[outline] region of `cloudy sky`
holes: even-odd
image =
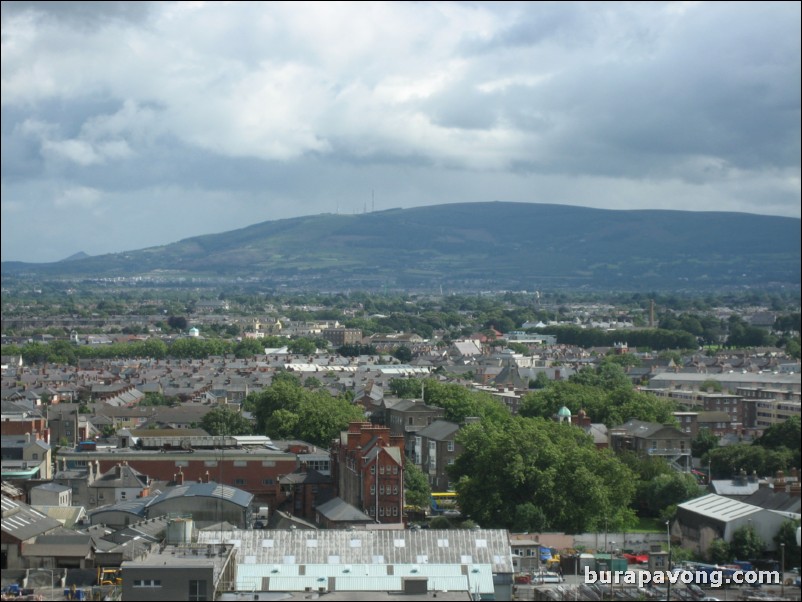
[[[79,251],[95,254],[144,248],[275,219],[327,212],[346,213],[455,202],[500,201],[559,203],[618,209],[648,208],[733,211],[800,217],[800,2],[478,3],[42,2],[2,2],[2,259],[42,262],[62,259]]]

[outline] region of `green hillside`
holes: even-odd
[[[616,211],[557,205],[494,202],[444,205],[352,215],[327,214],[265,222],[234,231],[191,238],[160,247],[47,264],[3,263],[3,277],[25,273],[53,277],[148,276],[165,278],[187,276],[257,279],[269,283],[326,289],[393,287],[428,288],[439,285],[463,289],[573,287],[636,289],[711,289],[724,286],[800,285],[800,219],[717,212],[643,211]]]

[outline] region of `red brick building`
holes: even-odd
[[[391,435],[389,427],[356,422],[349,424],[348,431],[341,433],[340,440],[335,443],[332,449],[332,472],[340,498],[382,523],[397,523],[402,521],[404,492],[404,435]]]
[[[68,468],[78,468],[86,466],[88,462],[96,462],[97,472],[102,474],[123,462],[153,480],[197,482],[213,481],[242,489],[254,495],[255,501],[268,505],[272,510],[285,500],[280,484],[280,478],[295,471],[299,465],[295,454],[265,449],[211,449],[179,450],[166,452],[125,448],[105,451],[60,451],[60,459],[65,460]]]

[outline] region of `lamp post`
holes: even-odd
[[[667,572],[671,572],[671,545],[670,526],[670,522],[668,519],[665,524],[666,524],[667,530],[668,553],[667,564]],[[670,600],[671,594],[671,581],[672,580],[668,579],[667,594],[667,600]]]
[[[576,578],[575,589],[575,602],[578,601],[579,582],[579,553],[575,551],[575,574]]]

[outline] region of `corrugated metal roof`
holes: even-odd
[[[256,564],[326,564],[331,556],[338,556],[341,564],[363,565],[378,564],[451,564],[490,565],[494,573],[513,573],[512,556],[507,532],[503,530],[373,530],[367,531],[325,530],[317,531],[237,530],[222,534],[223,542],[239,541],[238,557],[256,556]],[[221,532],[199,532],[199,543],[220,543]],[[469,556],[471,563],[464,562]]]
[[[270,577],[268,587],[268,591],[304,591],[308,588],[314,591],[321,587],[328,589],[328,579],[322,578],[319,582],[317,578],[304,576],[297,576],[293,577]],[[238,577],[238,586],[239,584],[239,575]]]
[[[679,505],[680,508],[697,513],[697,514],[725,522],[753,514],[761,511],[761,508],[735,500],[714,494],[710,494]]]
[[[402,578],[398,576],[370,577],[371,576],[342,576],[334,578],[334,586],[336,591],[402,591]]]
[[[343,564],[334,563],[330,564],[309,564],[305,565],[304,569],[306,576],[334,576],[338,575],[347,576],[360,576],[379,577],[388,575],[387,565],[379,564]]]

